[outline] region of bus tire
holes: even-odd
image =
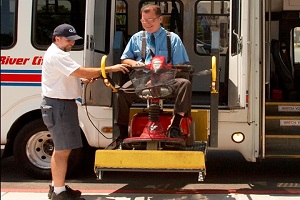
[[[20,130],[15,139],[14,146],[14,155],[15,161],[18,166],[21,166],[21,170],[30,176],[39,179],[51,179],[51,159],[54,148],[51,135],[48,130],[44,124],[42,119],[37,119],[28,123]],[[78,170],[83,156],[83,152],[81,147],[72,151],[69,158],[69,162],[72,163],[68,165],[67,177],[71,176],[75,170]]]

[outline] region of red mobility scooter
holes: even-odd
[[[191,117],[185,117],[182,119],[181,126],[182,138],[170,138],[167,133],[168,127],[172,117],[172,112],[163,111],[163,100],[166,98],[174,98],[173,94],[174,90],[173,86],[178,68],[174,68],[172,65],[166,64],[165,57],[161,56],[155,56],[149,65],[133,67],[134,70],[131,72],[129,76],[135,89],[135,93],[141,98],[147,100],[147,108],[142,112],[135,114],[132,119],[130,125],[129,137],[123,140],[123,144],[126,148],[135,149],[180,149],[194,145],[194,139],[195,141],[193,121]],[[189,64],[184,66],[179,66],[181,71],[184,69],[186,73],[192,72],[192,68]]]
[[[174,113],[165,111],[162,109],[162,101],[166,98],[172,97],[173,91],[173,85],[177,71],[183,71],[189,75],[193,70],[192,66],[173,66],[166,64],[164,57],[156,56],[149,65],[133,67],[133,70],[129,76],[133,84],[136,94],[141,98],[147,100],[147,108],[142,111],[135,114],[131,120],[129,132],[129,137],[123,140],[121,148],[109,148],[96,151],[95,160],[95,172],[98,179],[102,179],[102,171],[124,171],[128,170],[133,171],[160,171],[174,172],[178,171],[183,172],[199,172],[198,180],[203,182],[205,174],[205,153],[203,149],[199,148],[202,144],[195,143],[195,131],[194,124],[191,117],[182,118],[181,125],[182,138],[170,138],[167,133],[168,126]],[[117,87],[111,79],[105,74],[105,62],[106,56],[104,56],[101,61],[102,74],[105,85],[111,87],[114,92],[118,91]],[[115,140],[112,144],[117,142]]]

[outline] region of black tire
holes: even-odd
[[[23,171],[30,176],[37,179],[51,179],[51,158],[54,148],[51,136],[48,130],[44,124],[42,119],[37,119],[28,123],[20,130],[15,139],[14,146],[14,157],[17,165],[20,166]],[[80,165],[83,155],[82,148],[73,150],[69,158],[68,172],[67,176],[70,177],[74,171],[79,169]]]

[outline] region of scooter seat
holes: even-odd
[[[142,91],[139,95],[140,98],[147,99],[158,98],[162,98],[170,95],[171,93],[172,95],[172,88],[168,87],[165,87],[161,86],[159,87],[155,87],[149,88],[142,90]]]

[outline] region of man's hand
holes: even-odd
[[[131,67],[138,66],[143,66],[146,64],[141,61],[137,61],[129,58],[123,60],[120,62],[123,64],[127,64],[131,66]]]
[[[105,71],[106,70],[108,72],[116,72],[120,71],[124,73],[124,74],[129,72],[128,66],[129,67],[131,66],[127,64],[117,64],[112,66],[106,67]]]
[[[132,66],[145,66],[145,63],[144,63],[140,61],[136,61],[135,65]]]
[[[81,78],[81,83],[92,83],[96,81],[97,80],[99,79],[96,78]]]

